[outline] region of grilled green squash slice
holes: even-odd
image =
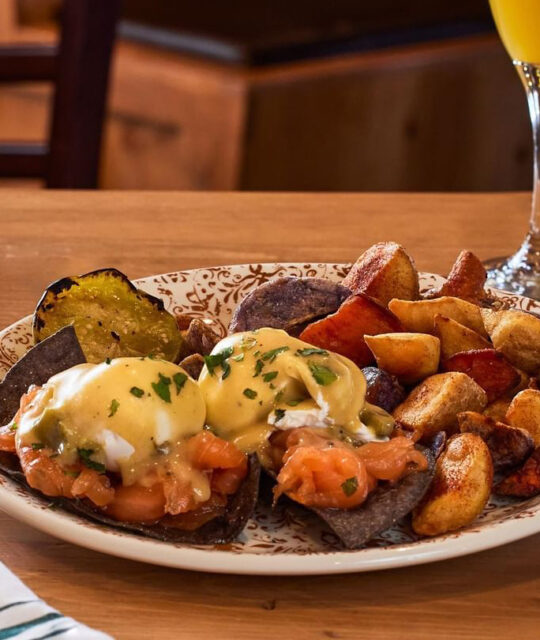
[[[183,339],[174,317],[165,310],[162,300],[150,295],[135,287],[125,275],[116,269],[102,269],[79,276],[63,278],[51,284],[45,291],[36,308],[33,319],[34,338],[37,343],[66,326],[73,325],[87,361],[93,363],[100,363],[108,358],[151,355],[171,361],[177,361]]]

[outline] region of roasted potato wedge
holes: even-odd
[[[482,512],[489,498],[493,480],[493,464],[488,447],[478,435],[471,433],[461,433],[449,439],[446,449],[437,460],[435,475],[431,485],[418,507],[413,512],[412,525],[415,532],[421,535],[434,536],[458,529],[471,523]]]
[[[469,251],[462,251],[459,255],[450,272],[445,283],[441,286],[439,290],[433,293],[434,297],[447,296],[452,296],[471,301],[476,304],[485,297],[484,287],[487,275],[484,266],[477,256]]]
[[[505,422],[505,416],[512,399],[506,396],[499,398],[487,406],[484,410],[482,415],[483,415],[496,421]]]
[[[437,314],[434,318],[434,334],[440,339],[441,359],[444,361],[457,353],[479,349],[491,348],[491,343],[474,331],[450,318]]]
[[[540,448],[540,391],[533,389],[527,389],[518,393],[512,400],[507,410],[504,421],[512,426],[524,429],[531,435],[534,440],[536,446]]]
[[[364,367],[362,371],[366,379],[366,394],[365,398],[366,402],[379,407],[390,413],[405,399],[406,393],[396,377],[376,367]]]
[[[162,300],[148,294],[134,286],[125,275],[114,269],[104,269],[77,276],[64,278],[53,283],[46,289],[36,308],[33,319],[33,331],[36,344],[65,326],[73,325],[78,339],[88,362],[99,363],[109,358],[152,354],[165,360],[176,361],[180,352],[183,340],[175,318],[165,310]]]
[[[434,322],[435,316],[440,315],[450,318],[483,336],[487,337],[479,307],[459,298],[447,296],[428,300],[410,301],[395,299],[391,300],[388,306],[390,310],[400,321],[405,331],[431,334],[435,334],[435,326]]]
[[[448,434],[456,433],[458,426],[458,414],[464,411],[482,411],[487,403],[487,397],[485,392],[472,378],[460,372],[437,374],[429,377],[416,387],[412,391],[402,404],[394,410],[393,416],[405,429],[415,431],[425,440],[429,438],[439,431],[444,431]]]
[[[393,298],[408,300],[417,300],[419,296],[419,282],[418,273],[412,259],[401,246],[393,242],[386,242],[373,245],[359,257],[342,283],[355,293],[363,293],[378,300],[385,305]]]
[[[484,389],[487,395],[488,403],[492,402],[514,388],[522,380],[519,372],[499,353],[493,349],[483,349],[456,354],[442,363],[443,371],[460,371],[470,376]]]
[[[326,316],[337,311],[343,301],[351,295],[351,291],[342,285],[323,278],[305,277],[301,278],[289,276],[273,279],[258,286],[247,294],[236,308],[229,326],[229,334],[267,327],[282,329],[295,336],[299,334],[307,323]]]
[[[494,311],[490,309],[482,309],[481,314],[487,331],[495,349],[503,353],[510,363],[529,374],[535,376],[540,374],[540,318],[526,312],[515,310]]]
[[[393,314],[375,300],[363,294],[358,294],[350,297],[341,305],[337,312],[307,326],[300,335],[300,339],[319,347],[334,351],[349,358],[361,367],[367,366],[375,360],[364,339],[365,334],[372,335],[381,333],[396,332],[401,330],[401,325]]]
[[[365,336],[365,340],[376,360],[378,367],[397,377],[402,384],[410,385],[436,373],[439,367],[440,351],[439,339],[431,335],[418,333],[389,333],[372,336]]]
[[[480,436],[487,445],[492,456],[495,471],[499,471],[514,468],[523,463],[526,458],[534,451],[534,441],[527,431],[498,422],[484,415],[474,412],[467,411],[458,415],[459,428],[462,433],[474,433]]]
[[[540,448],[536,448],[520,470],[518,470],[503,480],[495,486],[494,491],[497,494],[525,498],[532,497],[540,494]]]

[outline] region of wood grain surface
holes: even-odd
[[[540,535],[476,555],[434,564],[377,573],[337,576],[279,578],[230,576],[176,571],[118,559],[63,543],[0,514],[0,559],[44,599],[62,611],[121,640],[154,639],[224,640],[326,639],[417,640],[519,638],[523,640],[538,639],[540,624]],[[393,239],[407,246],[421,270],[446,272],[460,249],[469,247],[483,259],[515,249],[525,232],[529,201],[528,194],[474,195],[279,194],[113,193],[3,191],[0,214],[0,327],[31,312],[44,286],[52,279],[106,266],[115,266],[135,277],[200,266],[255,261],[351,261],[372,242]]]

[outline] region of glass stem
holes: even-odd
[[[540,250],[540,178],[539,174],[540,166],[540,66],[514,61],[515,66],[521,79],[526,91],[533,136],[534,167],[533,174],[533,186],[532,207],[528,238],[528,243],[534,251]]]

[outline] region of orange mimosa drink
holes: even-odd
[[[540,0],[490,0],[491,9],[500,35],[507,50],[512,58],[517,61],[540,64]]]

